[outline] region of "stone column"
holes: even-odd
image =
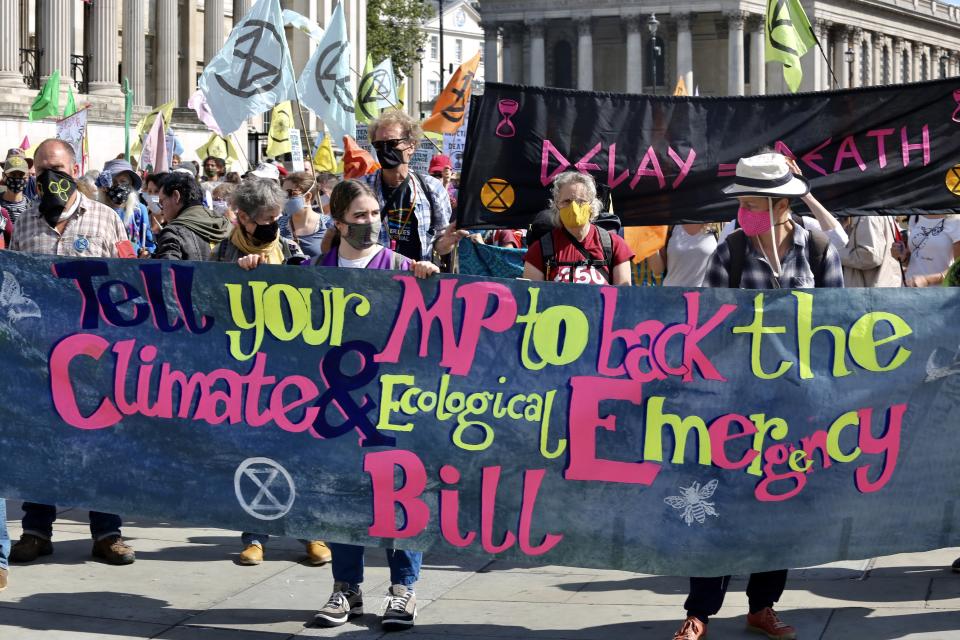
[[[627,60],[626,65],[626,92],[632,94],[638,94],[643,92],[643,63],[641,30],[643,26],[643,16],[639,14],[625,15]]]
[[[119,27],[118,20],[120,5],[119,0],[99,0],[91,5],[90,16],[92,24],[90,31],[92,42],[87,43],[86,51],[90,58],[88,65],[89,73],[89,94],[115,96],[120,95],[121,89],[117,75],[118,71],[118,56],[117,43]]]
[[[0,87],[19,88],[26,88],[19,67],[21,42],[21,29],[20,4],[19,0],[10,2],[0,2],[0,25],[5,25],[5,37],[0,40]]]
[[[855,88],[863,86],[862,75],[862,44],[863,30],[860,28],[853,28],[851,35],[851,39],[850,48],[853,52],[853,66],[851,76],[850,86]]]
[[[122,51],[122,70],[121,87],[124,76],[128,79],[130,87],[134,94],[134,105],[141,106],[146,104],[146,89],[145,74],[146,58],[144,33],[146,32],[146,14],[147,6],[140,0],[123,0]]]
[[[680,13],[674,15],[676,20],[677,36],[676,66],[677,77],[683,80],[689,95],[693,95],[694,91],[693,56],[691,27],[692,13]]]
[[[766,91],[765,26],[764,16],[752,15],[748,21],[748,25],[751,33],[751,48],[750,55],[751,67],[750,82],[752,95],[764,95]],[[816,73],[810,80],[815,91]]]
[[[205,0],[204,11],[204,20],[203,24],[204,32],[204,54],[203,59],[205,65],[220,51],[225,41],[224,15],[225,9],[224,4],[224,0]]]
[[[524,45],[522,32],[518,23],[508,23],[503,27],[504,55],[503,67],[505,82],[516,84],[523,84],[524,72]]]
[[[890,76],[891,84],[899,84],[903,82],[902,73],[902,61],[903,45],[902,40],[898,37],[891,38],[890,57]]]
[[[849,65],[846,61],[846,52],[849,47],[849,42],[847,28],[846,26],[838,26],[834,32],[834,52],[833,69],[841,89],[849,88],[850,75],[849,70]]]
[[[744,95],[744,90],[744,30],[745,12],[735,11],[726,14],[728,26],[728,95]]]
[[[252,0],[233,0],[233,22],[234,26],[243,19],[243,18],[249,11],[252,4]]]
[[[157,73],[156,80],[156,101],[158,105],[174,100],[176,104],[179,96],[178,91],[179,74],[178,69],[178,44],[180,40],[178,18],[178,0],[157,0],[156,33],[155,41],[156,45],[156,52],[155,56]]]
[[[872,50],[872,84],[877,86],[884,84],[883,75],[883,63],[884,37],[879,33],[875,32],[871,34]]]
[[[819,69],[817,90],[832,90],[834,87],[834,81],[831,72],[832,63],[828,63],[821,52],[817,49],[816,54],[818,59]],[[815,26],[817,36],[824,51],[829,52],[832,23],[827,20],[817,19]]]
[[[70,58],[72,51],[72,40],[71,35],[74,24],[73,17],[73,3],[62,0],[37,0],[38,22],[37,27],[39,48],[43,52],[40,58],[40,66],[41,82],[45,81],[55,70],[59,70],[64,85],[70,82],[71,74]],[[2,4],[10,4],[8,0]]]
[[[588,15],[582,15],[574,18],[577,27],[578,41],[577,86],[579,90],[592,91],[594,78],[593,59],[592,18]]]
[[[535,19],[528,22],[530,41],[530,64],[529,85],[537,87],[545,85],[545,50],[544,33],[545,25],[543,19]]]
[[[923,47],[920,43],[912,43],[911,50],[912,48],[912,69],[911,78],[914,83],[922,80],[922,73],[921,59]]]
[[[481,25],[484,32],[484,51],[483,55],[484,73],[484,78],[485,82],[499,82],[501,75],[499,69],[500,64],[499,55],[499,28],[497,24],[493,22],[485,21]]]

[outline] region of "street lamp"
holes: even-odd
[[[656,17],[652,12],[647,22],[648,29],[651,36],[650,43],[653,87],[653,94],[656,95],[657,85],[657,65],[662,53],[661,40],[656,36],[659,26],[659,22]]]
[[[854,70],[853,66],[855,57],[854,51],[849,48],[844,52],[844,59],[848,66],[848,86],[851,86],[855,83],[853,82],[854,76]]]
[[[418,46],[416,53],[418,59],[419,69],[417,93],[417,97],[416,112],[420,114],[420,119],[424,120],[424,115],[421,109],[422,101],[422,88],[423,66],[423,58],[425,51],[422,46]]]

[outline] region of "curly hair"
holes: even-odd
[[[597,198],[597,189],[595,180],[591,175],[574,171],[567,171],[559,175],[554,181],[552,186],[551,197],[549,204],[552,214],[552,220],[555,227],[562,226],[559,215],[559,210],[557,202],[561,188],[570,184],[580,184],[585,187],[587,194],[587,199],[591,204],[591,214],[590,221],[593,222],[599,216],[602,206],[601,202]]]
[[[377,132],[379,128],[395,124],[400,126],[404,136],[407,140],[419,141],[423,134],[422,128],[419,122],[406,113],[401,111],[391,109],[381,113],[380,116],[370,123],[368,130],[368,138],[371,144],[375,141]]]

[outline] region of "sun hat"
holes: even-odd
[[[807,194],[810,190],[808,182],[802,177],[794,174],[789,165],[786,157],[778,153],[765,153],[740,159],[737,164],[735,182],[723,189],[723,193],[731,197],[745,196],[778,197],[799,197]]]

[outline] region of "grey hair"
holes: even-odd
[[[597,192],[596,183],[594,179],[591,175],[574,171],[566,171],[558,176],[554,181],[552,186],[551,197],[549,204],[552,214],[552,222],[555,227],[562,227],[559,215],[559,209],[556,204],[562,187],[571,184],[582,184],[585,188],[587,192],[587,198],[591,203],[592,210],[590,220],[591,222],[595,221],[601,212],[602,204],[597,198]]]
[[[286,199],[286,194],[274,180],[264,179],[249,179],[241,183],[233,192],[231,198],[231,203],[234,209],[243,212],[250,218],[255,220],[263,210],[276,210],[282,208]]]

